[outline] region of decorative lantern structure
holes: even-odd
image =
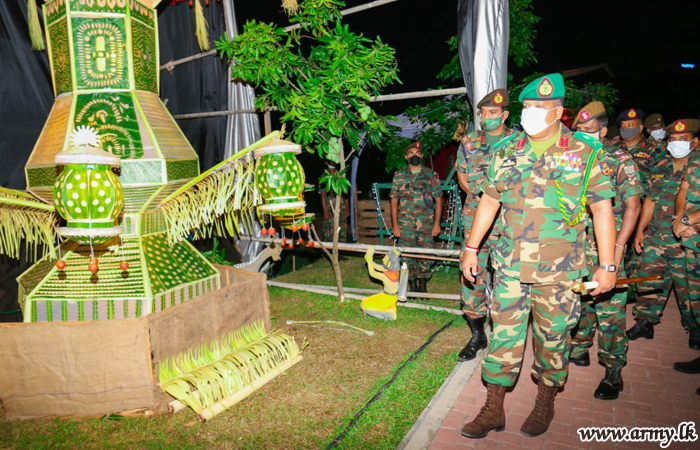
[[[277,219],[283,227],[288,228],[295,224],[299,226],[305,223],[310,223],[315,215],[305,213],[305,202],[302,197],[306,187],[304,170],[295,156],[301,153],[301,146],[282,139],[273,139],[255,150],[255,157],[257,161],[255,175],[257,188],[265,200],[263,205],[258,206],[258,211],[263,214],[268,213]]]
[[[82,128],[74,135],[78,136],[81,132],[87,134],[94,133],[94,146],[79,146],[56,155],[55,159],[56,165],[66,165],[54,184],[53,195],[57,211],[67,222],[67,226],[57,229],[60,235],[83,245],[98,245],[122,233],[122,228],[114,224],[123,207],[123,195],[121,183],[110,167],[119,167],[120,158],[99,148],[99,136],[89,128]],[[79,141],[78,137],[73,141]]]

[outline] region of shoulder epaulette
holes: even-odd
[[[497,149],[501,146],[507,143],[516,138],[519,134],[520,133],[514,133],[510,135],[505,137],[499,141],[492,147],[492,151],[493,151]]]
[[[592,137],[580,132],[574,132],[573,137],[584,142],[594,148],[594,150],[597,150],[603,147],[603,143],[600,141]]]

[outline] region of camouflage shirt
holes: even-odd
[[[691,154],[683,176],[683,180],[689,183],[684,210],[685,215],[688,216],[700,209],[700,153],[696,150],[691,153]],[[689,238],[684,238],[683,241],[684,245],[688,245],[693,242],[696,247],[700,240],[700,234],[696,234]]]
[[[686,170],[687,164],[678,170],[674,170],[673,159],[668,155],[651,168],[647,190],[648,198],[655,202],[655,207],[653,215],[649,225],[648,234],[658,238],[679,240],[673,236],[672,224],[675,211],[675,198]]]
[[[588,188],[584,189],[584,179],[589,160],[595,149],[591,146],[603,146],[599,141],[579,133],[573,134],[563,126],[561,136],[538,158],[530,145],[525,133],[515,134],[496,144],[482,192],[501,202],[499,230],[501,235],[493,254],[493,265],[495,270],[524,283],[558,282],[579,279],[588,273],[585,258],[585,217],[573,226],[568,224],[561,209],[571,218],[580,210],[584,194],[589,205],[615,196],[610,178],[602,172],[601,165],[597,158],[591,164]]]
[[[439,179],[436,173],[432,170],[422,165],[420,172],[413,174],[409,167],[403,169],[397,170],[394,176],[390,193],[390,198],[395,198],[399,199],[398,212],[399,217],[411,217],[421,212],[433,213],[435,206],[435,199],[442,196]]]
[[[468,175],[469,192],[466,192],[465,208],[476,210],[481,194],[481,185],[486,177],[487,171],[491,158],[492,149],[486,137],[486,132],[482,130],[470,133],[462,137],[460,145],[457,152],[457,159],[455,165],[457,172]],[[506,128],[502,139],[511,135],[516,131]]]
[[[628,149],[623,140],[618,145],[618,149],[626,151],[632,156],[638,168],[639,174],[643,189],[646,189],[649,179],[649,172],[654,165],[663,158],[663,153],[659,154],[657,147],[657,141],[643,139],[639,142]]]

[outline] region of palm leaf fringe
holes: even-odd
[[[37,200],[28,193],[0,188],[0,253],[19,260],[22,242],[25,241],[27,246],[27,257],[33,261],[37,260],[39,252],[46,253],[52,258],[56,259],[56,229],[58,216],[53,208]]]
[[[32,49],[36,51],[43,51],[45,48],[42,31],[38,14],[37,6],[35,0],[27,0],[28,21],[29,31]]]
[[[204,16],[203,9],[201,4],[201,0],[195,0],[195,8],[196,30],[196,35],[200,49],[203,51],[209,50],[210,46],[208,32],[208,24]]]
[[[267,333],[262,322],[256,322],[229,334],[220,342],[214,341],[178,355],[161,363],[159,371],[160,386],[163,391],[173,396],[181,403],[190,407],[204,420],[229,408],[232,404],[230,399],[247,395],[264,382],[268,381],[294,363],[301,359],[301,350],[292,337],[278,331]]]
[[[299,9],[299,6],[297,0],[282,0],[282,6],[288,16],[295,15],[296,15]]]
[[[262,203],[262,197],[254,183],[254,165],[252,160],[240,159],[228,164],[190,187],[161,206],[167,225],[167,234],[169,245],[180,241],[193,232],[195,239],[210,237],[213,230],[219,235],[233,235],[240,230],[242,221],[251,227],[256,206]]]

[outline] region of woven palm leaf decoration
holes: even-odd
[[[51,258],[55,258],[56,230],[58,218],[54,207],[39,200],[29,193],[0,187],[0,253],[16,259],[20,258],[20,250],[22,241],[26,241],[28,257],[35,261],[40,250],[44,253],[48,252]]]
[[[302,359],[301,350],[293,338],[286,334],[278,331],[267,333],[262,322],[256,322],[228,335],[220,341],[214,341],[164,361],[160,365],[159,376],[161,389],[177,399],[169,405],[175,413],[188,405],[201,420],[207,420],[224,411]]]
[[[240,228],[240,221],[252,221],[256,206],[262,203],[262,198],[253,181],[254,171],[254,161],[246,156],[249,152],[278,136],[279,132],[275,131],[266,136],[195,178],[166,198],[159,205],[166,220],[168,242],[172,244],[180,241],[192,233],[195,239],[210,236],[213,230],[222,235],[226,232],[233,236]]]

